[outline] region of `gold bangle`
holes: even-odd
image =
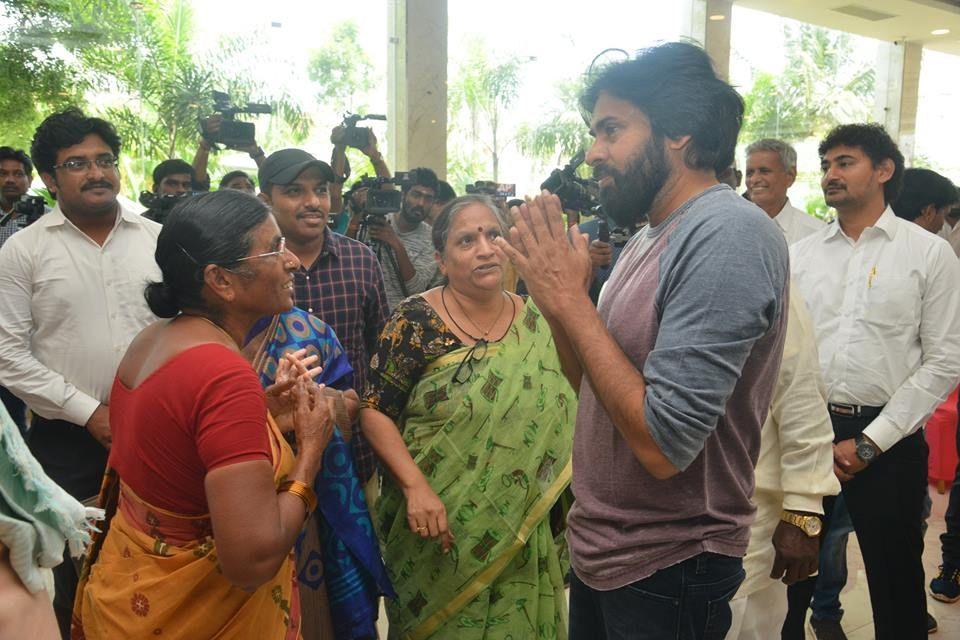
[[[277,493],[288,492],[300,498],[304,504],[306,512],[306,516],[309,516],[315,509],[317,505],[317,498],[313,489],[306,483],[294,480],[283,482],[278,488]]]

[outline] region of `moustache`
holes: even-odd
[[[112,189],[114,187],[111,183],[104,181],[95,182],[89,183],[85,185],[81,189],[81,191],[85,191],[100,188]]]
[[[831,182],[826,185],[825,189],[845,189],[845,186],[840,183],[832,182]]]

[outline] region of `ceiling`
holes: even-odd
[[[766,12],[801,21],[886,41],[903,41],[922,42],[924,47],[951,54],[960,55],[960,0],[735,0],[736,5]],[[940,29],[950,29],[948,34],[934,36],[931,32]]]

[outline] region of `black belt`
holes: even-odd
[[[828,403],[828,410],[831,415],[850,418],[875,418],[881,413],[884,407],[878,407],[864,406],[836,403]]]

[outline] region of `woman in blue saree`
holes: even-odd
[[[335,400],[337,427],[324,454],[322,469],[314,484],[318,505],[296,547],[302,614],[302,632],[305,640],[375,638],[380,594],[393,594],[385,571],[361,485],[349,451],[349,441],[359,404],[357,393],[352,389],[353,371],[342,346],[330,326],[304,310],[294,307],[291,311],[261,320],[251,331],[244,350],[265,388],[274,384],[280,369],[297,366],[303,374],[312,375]],[[270,407],[281,430],[291,421],[283,406]]]

